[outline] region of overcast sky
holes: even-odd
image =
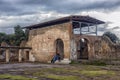
[[[120,0],[0,0],[0,32],[5,32],[10,33],[12,32],[12,28],[10,27],[14,27],[16,25],[25,26],[38,23],[45,21],[46,21],[60,17],[71,15],[88,15],[104,21],[110,23],[109,25],[104,28],[106,29],[100,29],[102,33],[103,32],[102,30],[108,31],[109,30],[116,33],[116,34],[120,34]]]

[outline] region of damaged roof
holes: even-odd
[[[53,20],[41,23],[28,26],[24,27],[24,28],[31,29],[40,28],[49,26],[63,23],[71,21],[77,21],[89,23],[95,24],[99,25],[97,24],[104,24],[105,22],[94,18],[89,16],[68,16],[66,17],[65,17]]]

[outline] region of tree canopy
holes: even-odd
[[[103,35],[103,36],[107,36],[112,42],[116,43],[119,39],[114,33],[107,31],[109,32],[105,32]]]
[[[26,39],[25,33],[19,25],[18,25],[14,27],[15,37],[15,45],[18,45],[16,46],[20,45],[21,41]]]
[[[18,25],[14,27],[14,34],[10,34],[0,33],[0,43],[5,42],[10,45],[15,46],[19,46],[22,40],[27,40],[27,35],[28,37],[27,33],[28,34],[26,31],[24,32],[21,27],[21,26]]]

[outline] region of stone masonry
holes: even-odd
[[[46,62],[51,60],[53,56],[56,52],[56,48],[55,44],[56,46],[55,42],[57,39],[61,39],[63,41],[64,45],[64,58],[65,58],[69,59],[70,55],[70,30],[71,32],[70,28],[71,30],[70,26],[71,26],[70,22],[68,23],[66,23],[54,25],[47,27],[49,26],[42,28],[34,29],[30,30],[29,35],[29,40],[27,44],[28,46],[32,47],[32,54],[34,59],[35,57],[35,61]]]

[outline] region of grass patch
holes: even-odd
[[[57,80],[81,80],[79,77],[75,76],[66,76],[56,75],[50,74],[46,76],[42,76],[44,77]]]
[[[101,60],[96,60],[98,61],[92,61],[85,64],[91,65],[102,66],[106,66],[106,63],[105,62]]]
[[[38,76],[36,77],[47,75],[45,74],[50,74],[53,73],[51,74],[61,75],[61,74],[65,75],[70,73],[70,70],[68,70],[61,68],[50,68],[48,69],[44,69],[37,71],[32,74],[34,76]]]
[[[43,69],[34,73],[33,72],[33,76],[37,76],[37,77],[49,79],[58,80],[82,80],[77,76],[69,75],[65,75],[68,73],[72,73],[68,71],[71,71],[63,68],[49,68],[47,69]]]
[[[103,70],[97,71],[91,71],[93,70],[89,71],[84,70],[79,72],[82,74],[88,76],[94,76],[92,77],[96,76],[107,75],[105,76],[110,75],[114,75],[116,74],[112,71]]]
[[[46,71],[55,72],[66,72],[70,71],[64,68],[49,68],[51,69],[46,69]]]
[[[38,76],[45,75],[45,72],[37,72],[33,73],[33,76]]]
[[[77,76],[70,75],[66,75],[67,73],[71,73],[73,72],[69,72],[71,71],[66,69],[60,68],[52,68],[48,69],[44,69],[38,72],[33,73],[33,76],[37,76],[38,77],[50,79],[57,80],[82,80]],[[74,74],[75,73],[73,73],[73,74]]]
[[[81,64],[77,61],[75,61],[73,60],[69,63],[72,64]]]
[[[102,71],[100,68],[91,66],[92,65],[88,66],[87,65],[85,66],[81,66],[82,69],[73,69],[59,68],[53,68],[43,69],[33,73],[33,76],[39,76],[52,73],[53,74],[59,75],[64,74],[65,75],[69,75],[77,73],[77,74],[81,74],[81,71]]]
[[[86,65],[82,65],[82,66],[74,68],[53,68],[41,69],[36,71],[32,73],[32,77],[33,76],[41,78],[51,79],[56,80],[83,80],[78,76],[89,77],[94,77],[101,76],[99,77],[104,76],[108,76],[106,77],[110,76],[108,77],[112,76],[115,76],[116,74],[116,72],[112,71],[105,70],[101,69],[101,67],[100,66]]]
[[[88,61],[86,62],[82,61],[84,62],[73,61],[72,60],[70,64],[73,65],[83,64],[84,65],[91,65],[102,66],[106,66],[107,65],[104,60],[96,60],[92,61]]]
[[[36,80],[38,79],[24,77],[24,76],[13,75],[7,74],[1,74],[0,77],[0,79],[4,79],[17,80]]]

